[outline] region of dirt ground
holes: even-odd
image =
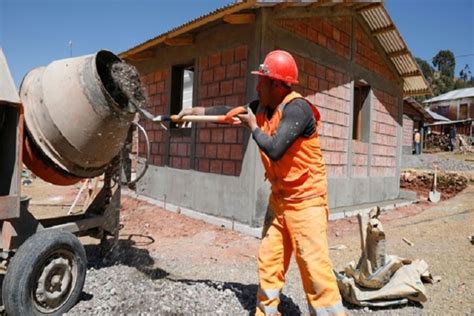
[[[442,277],[441,282],[431,285],[426,285],[429,301],[420,306],[412,304],[397,309],[370,311],[349,307],[349,314],[369,313],[386,314],[474,314],[474,247],[468,240],[468,235],[474,235],[474,186],[472,182],[467,188],[456,196],[435,205],[423,202],[383,213],[380,218],[384,226],[387,238],[387,253],[413,259],[423,259],[428,263],[431,274]],[[256,259],[259,243],[258,239],[165,210],[159,207],[129,196],[124,196],[122,202],[121,221],[123,227],[120,233],[120,240],[130,240],[136,248],[147,250],[154,259],[156,264],[173,274],[194,279],[213,279],[213,271],[226,270],[230,272],[224,277],[229,281],[238,281],[246,275],[252,276],[241,282],[256,282]],[[30,186],[23,186],[23,194],[33,196],[30,209],[39,217],[54,213],[60,214],[66,213],[81,185],[66,188],[53,186],[43,182],[35,178]],[[330,254],[336,270],[342,270],[347,263],[353,260],[358,260],[360,253],[360,245],[357,219],[355,217],[330,222],[328,235],[330,246],[337,250],[331,250]],[[297,270],[294,261],[288,275],[289,291],[300,297],[295,301],[304,311],[305,304]],[[408,245],[403,238],[412,242],[413,246]],[[81,200],[76,209],[80,210]]]

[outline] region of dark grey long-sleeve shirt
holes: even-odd
[[[307,138],[315,132],[316,128],[316,122],[314,118],[313,112],[309,103],[302,99],[294,99],[284,107],[280,123],[274,135],[269,135],[265,133],[258,127],[253,133],[253,137],[259,147],[271,160],[275,161],[279,160],[298,137],[302,137]],[[230,106],[216,106],[205,109],[205,115],[224,115],[233,108]],[[247,105],[255,114],[259,104],[257,100]],[[274,112],[267,108],[267,118],[270,120]]]

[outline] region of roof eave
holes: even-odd
[[[128,58],[138,53],[160,44],[164,42],[165,40],[170,39],[191,31],[211,22],[221,19],[227,15],[231,14],[250,8],[254,6],[257,0],[243,0],[243,1],[228,6],[220,10],[215,11],[202,17],[187,23],[179,27],[167,32],[162,34],[157,37],[147,41],[119,54],[120,58]]]

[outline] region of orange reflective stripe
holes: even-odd
[[[266,175],[272,186],[272,195],[277,196],[286,201],[291,201],[295,203],[295,209],[303,208],[317,205],[312,203],[321,196],[326,194],[327,190],[326,170],[321,152],[319,138],[316,131],[311,137],[307,138],[300,137],[290,146],[281,159],[277,161],[273,161],[266,156],[264,152],[260,152]],[[303,99],[311,106],[315,120],[319,123],[320,115],[317,109],[313,104],[296,92],[291,92],[284,99],[274,112],[270,120],[266,117],[266,108],[259,107],[256,114],[257,124],[263,132],[269,135],[274,135],[280,123],[284,107],[293,100],[299,98]],[[301,202],[301,207],[297,206]]]

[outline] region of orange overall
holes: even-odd
[[[311,315],[343,315],[344,311],[328,252],[327,235],[327,222],[328,214],[326,169],[322,158],[318,136],[316,131],[310,138],[298,137],[279,161],[273,161],[260,151],[267,177],[271,184],[271,194],[259,252],[258,267],[260,283],[257,295],[257,304],[256,315],[278,315],[279,294],[283,287],[291,256],[294,250],[299,268]],[[302,96],[293,91],[283,101],[273,114],[270,120],[266,117],[266,108],[259,107],[256,114],[257,124],[263,132],[272,135],[276,132],[281,119],[284,106],[296,98],[302,98]],[[315,106],[305,99],[311,106],[315,120],[319,124],[320,116]]]

